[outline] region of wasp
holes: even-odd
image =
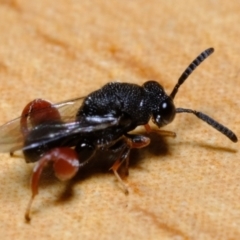
[[[110,82],[99,89],[82,98],[77,98],[72,100],[54,104],[42,99],[35,99],[25,106],[20,117],[11,121],[0,127],[0,152],[9,152],[12,157],[16,151],[21,150],[27,163],[31,163],[36,162],[33,171],[31,179],[31,188],[32,194],[25,215],[25,219],[29,222],[31,206],[34,198],[38,193],[39,180],[42,172],[45,166],[51,163],[57,178],[64,181],[73,178],[80,168],[90,163],[97,151],[111,152],[109,153],[117,152],[114,160],[111,169],[121,184],[126,192],[128,191],[118,172],[120,166],[124,163],[128,171],[129,155],[131,149],[145,147],[150,144],[150,137],[143,135],[129,133],[142,124],[145,128],[147,133],[155,130],[150,127],[149,122],[151,119],[155,125],[160,128],[172,122],[178,113],[191,113],[214,128],[234,142],[238,141],[237,136],[229,129],[216,121],[204,113],[190,109],[184,108],[176,108],[174,104],[174,99],[180,87],[197,66],[215,51],[212,47],[204,51],[194,59],[182,74],[178,80],[170,95],[165,92],[163,87],[157,82],[152,80],[146,82],[141,86],[130,83]],[[175,136],[174,132],[159,130],[161,134],[169,136]]]

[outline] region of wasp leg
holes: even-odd
[[[21,131],[24,137],[28,136],[29,131],[28,127],[29,123],[29,121],[32,127],[36,126],[45,122],[57,121],[61,120],[61,116],[56,107],[49,102],[45,100],[41,99],[35,99],[26,105],[22,112],[20,122]]]
[[[124,161],[125,163],[125,172],[128,174],[129,158],[130,150],[134,148],[141,148],[145,147],[150,144],[150,140],[149,138],[142,135],[129,135],[129,134],[119,141],[123,141],[122,146],[121,156],[118,158],[110,169],[111,170],[112,170],[122,187],[126,195],[127,193],[128,195],[128,188],[124,182],[123,181],[118,172],[119,167],[121,166]]]
[[[21,154],[14,154],[15,152],[22,149],[23,147],[23,145],[21,144],[17,146],[16,146],[12,148],[11,148],[9,153],[11,157],[23,157],[23,155]]]
[[[129,190],[128,192],[128,187],[126,185],[123,181],[118,172],[118,170],[121,165],[124,161],[128,162],[128,158],[130,157],[128,157],[130,150],[131,149],[126,149],[126,151],[124,154],[125,157],[122,159],[121,158],[115,161],[115,162],[111,168],[109,169],[112,170],[114,174],[118,180],[122,187],[125,194],[128,194]]]
[[[26,105],[23,110],[21,115],[20,122],[20,129],[22,134],[24,138],[26,138],[29,132],[29,122],[32,127],[36,126],[45,122],[60,121],[61,119],[60,113],[58,111],[51,103],[45,100],[39,99],[35,99]],[[10,156],[12,157],[16,156],[17,157],[19,156],[13,153],[21,149],[22,149],[23,145],[20,145],[15,147],[10,150]]]
[[[84,163],[80,163],[76,152],[74,149],[66,147],[61,147],[63,148],[55,148],[51,150],[45,154],[43,156],[37,163],[34,168],[33,171],[31,179],[31,185],[32,195],[27,207],[26,211],[25,216],[26,221],[30,221],[30,214],[31,206],[35,196],[38,194],[38,190],[39,180],[42,172],[44,168],[48,163],[53,162],[53,166],[56,177],[62,181],[68,180],[74,177],[74,176],[82,165],[84,165]]]
[[[149,124],[145,124],[144,126],[147,133],[155,132],[156,133],[161,135],[162,136],[167,137],[171,137],[175,138],[176,137],[176,133],[171,131],[156,129],[152,129]]]

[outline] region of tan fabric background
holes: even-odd
[[[54,1],[0,0],[0,124],[19,116],[25,103],[37,97],[48,99],[54,102],[85,95],[112,80],[118,80],[140,84],[149,79],[157,79],[170,92],[182,72],[198,53],[209,47],[214,47],[216,51],[191,77],[182,87],[176,98],[176,105],[201,110],[232,129],[239,135],[240,131],[239,111],[240,67],[240,4],[239,0],[221,1],[173,1],[154,0],[146,1],[70,1],[64,0]],[[165,128],[177,132],[177,138],[161,140],[155,137],[150,147],[140,151],[134,151],[131,157],[139,159],[130,169],[130,176],[125,180],[129,187],[130,195],[123,195],[113,174],[94,174],[81,180],[76,180],[70,191],[64,183],[59,183],[54,178],[42,181],[40,192],[33,204],[31,225],[24,222],[24,212],[30,196],[29,183],[32,165],[26,165],[23,159],[11,158],[6,154],[1,154],[0,169],[0,239],[209,239],[240,239],[240,164],[239,143],[235,144],[191,115],[183,114],[177,116],[174,122]]]

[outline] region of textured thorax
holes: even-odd
[[[89,116],[101,115],[106,115],[111,114],[117,117],[123,114],[127,115],[131,118],[133,123],[137,123],[138,125],[145,124],[149,121],[150,117],[150,113],[145,91],[142,87],[135,84],[125,83],[113,82],[105,85],[100,89],[94,92],[87,96],[84,102],[77,115],[78,116],[88,115]]]

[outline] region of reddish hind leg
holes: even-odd
[[[53,166],[56,177],[62,181],[65,181],[70,179],[74,177],[78,170],[83,164],[79,163],[78,157],[76,151],[70,148],[66,147],[61,147],[63,148],[55,148],[51,150],[45,154],[43,156],[37,163],[34,168],[33,171],[31,179],[31,185],[32,195],[27,207],[26,211],[25,216],[26,221],[30,221],[30,212],[32,203],[34,198],[38,193],[38,189],[39,181],[42,171],[46,165],[50,162],[53,162]]]
[[[76,174],[80,166],[84,164],[80,164],[76,151],[70,148],[66,147],[58,147],[60,148],[55,148],[49,151],[42,156],[34,167],[33,172],[31,179],[31,185],[32,195],[27,207],[25,215],[25,219],[30,222],[30,212],[32,203],[34,198],[38,193],[38,186],[40,177],[43,169],[48,163],[52,162],[56,177],[63,181],[70,179]],[[57,108],[49,102],[45,100],[39,99],[35,99],[26,105],[22,112],[20,122],[20,129],[24,138],[26,138],[28,134],[31,129],[41,124],[46,123],[57,121],[61,121],[61,117],[59,112]],[[13,155],[17,148],[10,150],[10,155]]]
[[[21,115],[20,122],[20,130],[25,140],[29,132],[29,127],[31,128],[43,123],[47,122],[58,121],[62,120],[60,114],[55,106],[49,102],[45,100],[39,99],[35,99],[26,105],[23,110]],[[10,156],[13,157],[15,151],[22,149],[23,145],[20,145],[13,148],[10,151]]]
[[[26,105],[22,112],[20,121],[21,131],[25,138],[29,131],[28,126],[28,118],[32,127],[48,122],[54,121],[61,120],[61,118],[60,114],[55,106],[49,102],[45,100],[41,99],[35,99]]]

